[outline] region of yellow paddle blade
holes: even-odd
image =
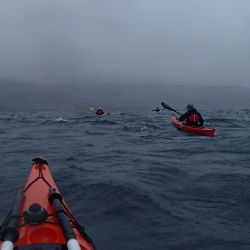
[[[89,109],[89,111],[94,112],[95,112],[95,108],[90,106]]]

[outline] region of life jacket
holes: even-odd
[[[193,114],[190,114],[187,118],[187,122],[191,124],[194,123],[192,124],[197,124],[198,123],[200,119],[200,115],[197,113]]]
[[[105,112],[103,110],[99,109],[96,111],[96,115],[103,115]]]

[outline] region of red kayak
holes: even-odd
[[[214,134],[216,129],[212,128],[199,127],[195,127],[193,126],[187,125],[181,122],[177,119],[175,115],[173,115],[172,118],[172,122],[175,127],[180,130],[185,132],[199,135],[203,136],[207,136],[212,137]]]
[[[39,158],[32,159],[34,163],[33,165],[24,189],[19,191],[13,207],[6,218],[0,228],[0,234],[1,238],[0,245],[1,250],[72,250],[95,250],[94,246],[91,240],[84,231],[84,227],[79,224],[71,213],[52,177],[46,160]]]

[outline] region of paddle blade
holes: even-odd
[[[181,115],[181,113],[180,113],[171,107],[167,104],[163,102],[161,102],[161,104],[164,108],[169,110],[172,111],[173,111]]]
[[[91,106],[89,107],[89,111],[94,112],[95,112],[95,108]]]
[[[176,110],[175,110],[167,104],[163,102],[161,102],[161,105],[166,109],[176,112]]]

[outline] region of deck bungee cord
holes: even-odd
[[[41,158],[33,158],[33,166],[24,189],[18,191],[13,207],[8,214],[0,227],[0,242],[1,250],[30,250],[34,249],[59,250],[94,250],[95,247],[90,237],[86,234],[85,229],[75,218],[70,211],[57,187],[49,170],[47,161]]]

